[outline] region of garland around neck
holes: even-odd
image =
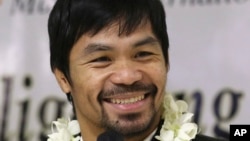
[[[191,122],[193,114],[188,112],[187,113],[188,107],[188,106],[186,102],[182,100],[179,100],[175,101],[171,94],[165,94],[163,105],[164,109],[164,113],[163,113],[162,117],[164,120],[164,122],[162,126],[160,131],[160,135],[155,136],[156,139],[160,141],[190,141],[195,138],[198,128],[196,124]],[[80,135],[80,129],[79,124],[77,120],[72,120],[63,118],[59,118],[57,121],[53,121],[52,124],[52,133],[47,136],[49,137],[47,141],[82,141],[82,139]],[[54,126],[56,127],[56,131],[54,131]]]

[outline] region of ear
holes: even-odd
[[[62,71],[56,68],[54,71],[55,76],[57,81],[61,88],[64,93],[68,93],[71,92],[71,88],[70,84],[68,80]]]
[[[169,72],[170,68],[169,64],[165,64],[166,69],[167,73]]]
[[[165,59],[165,66],[168,73],[170,69],[170,67],[169,54],[167,51],[167,62]]]

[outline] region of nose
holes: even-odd
[[[111,80],[113,84],[120,84],[127,85],[131,85],[136,82],[141,80],[143,76],[141,71],[140,71],[138,66],[137,66],[131,62],[127,61],[123,61],[123,62],[120,61],[119,63],[118,61],[114,68],[113,72],[110,77],[110,81]]]

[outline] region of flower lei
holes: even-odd
[[[52,131],[53,133],[48,135],[48,137],[49,137],[47,141],[79,141],[81,140],[80,133],[80,129],[79,124],[77,120],[74,120],[70,121],[70,119],[61,118],[57,120],[52,122]],[[54,124],[56,127],[57,132],[54,132],[53,127]]]
[[[187,111],[188,107],[187,103],[182,100],[177,100],[176,102],[170,94],[166,94],[165,98],[163,103],[164,111],[162,118],[165,118],[164,122],[160,131],[160,135],[155,136],[156,139],[160,141],[190,141],[195,138],[198,129],[196,124],[191,122],[191,121],[193,114],[188,112]],[[80,129],[79,124],[77,120],[73,120],[61,118],[56,121],[52,122],[52,133],[47,136],[49,137],[47,141],[82,141],[82,139],[80,135]],[[56,127],[57,132],[54,132],[53,127],[54,124]]]
[[[195,138],[197,131],[198,128],[196,124],[191,122],[191,121],[193,114],[188,112],[187,113],[188,107],[188,106],[186,102],[182,100],[180,100],[174,101],[173,97],[169,94],[166,94],[163,104],[165,110],[163,114],[164,122],[160,131],[160,135],[155,138],[161,141],[189,141]]]

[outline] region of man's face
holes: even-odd
[[[113,26],[102,30],[93,36],[84,34],[73,47],[70,54],[69,62],[70,76],[72,83],[70,84],[66,81],[59,82],[64,92],[71,92],[73,98],[78,120],[82,131],[87,129],[88,130],[108,129],[112,129],[125,135],[130,135],[143,132],[152,128],[152,125],[159,123],[154,119],[159,119],[161,110],[160,109],[163,98],[166,81],[167,65],[165,62],[160,43],[152,32],[150,24],[146,24],[143,26],[139,26],[132,34],[118,36],[119,31],[118,26]]]

